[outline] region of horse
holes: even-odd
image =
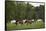
[[[17,19],[16,21],[16,25],[19,24],[24,24],[26,21],[26,19]]]
[[[17,25],[18,24],[23,24],[23,20],[19,19],[20,20],[17,20],[15,24]]]
[[[28,19],[24,22],[27,23],[28,26],[28,22],[30,24],[35,21],[31,19],[30,20]]]

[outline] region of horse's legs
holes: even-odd
[[[21,25],[23,25],[23,22],[20,22]]]
[[[17,25],[17,21],[15,24]]]
[[[17,20],[16,24],[17,26],[19,22]]]

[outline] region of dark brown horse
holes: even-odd
[[[19,24],[23,24],[23,20],[19,19],[17,20],[16,21],[16,25]]]

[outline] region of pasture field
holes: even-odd
[[[31,24],[26,25],[28,24],[16,24],[18,25],[15,24],[7,23],[7,30],[18,30],[29,29],[35,29],[44,28],[45,26],[44,22],[40,21],[40,22],[37,21]]]

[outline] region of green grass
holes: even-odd
[[[9,23],[7,25],[7,29],[10,30],[14,30],[18,29],[16,30],[20,29],[18,30],[23,29],[35,29],[44,28],[45,27],[43,22],[41,21],[42,22],[37,22],[37,21],[31,24],[26,25],[28,24],[21,24],[23,25],[19,24],[18,25]]]

